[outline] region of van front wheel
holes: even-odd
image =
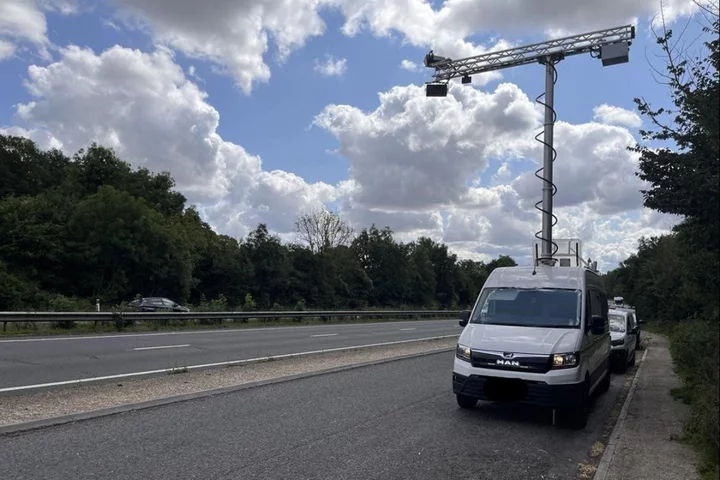
[[[471,409],[475,407],[478,399],[462,395],[456,395],[457,402],[458,406],[464,409]]]
[[[567,419],[570,427],[576,429],[583,429],[587,424],[589,409],[589,389],[586,381],[583,385],[578,405],[567,411]]]
[[[626,373],[628,369],[629,353],[627,349],[619,360],[618,368],[618,372],[622,374]]]

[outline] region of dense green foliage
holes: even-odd
[[[353,237],[346,234],[349,230],[336,216],[323,212],[318,230],[322,249],[300,244],[285,245],[262,224],[242,240],[215,233],[175,189],[170,174],[153,174],[145,169],[134,170],[108,149],[95,145],[69,159],[58,150],[41,151],[30,139],[0,135],[0,311],[26,309],[55,310],[90,310],[98,297],[105,306],[133,299],[137,295],[158,295],[210,309],[226,308],[257,309],[321,309],[412,306],[455,309],[472,303],[489,272],[497,266],[516,264],[511,258],[502,256],[488,264],[468,260],[460,261],[445,246],[425,237],[407,244],[396,242],[390,229],[372,226]],[[328,228],[342,229],[336,236]]]
[[[650,183],[651,188],[643,193],[646,206],[661,212],[681,215],[683,220],[670,235],[640,240],[638,252],[606,275],[606,283],[611,295],[622,295],[637,307],[639,317],[657,323],[670,334],[672,352],[676,367],[684,382],[682,396],[692,405],[692,417],[687,425],[688,438],[699,447],[704,459],[702,468],[705,478],[718,478],[718,457],[720,430],[718,391],[719,387],[720,357],[720,177],[720,84],[719,79],[720,53],[718,16],[714,12],[713,25],[706,30],[713,38],[706,45],[709,52],[706,58],[686,59],[675,57],[671,31],[657,39],[668,60],[667,77],[674,108],[670,110],[654,109],[642,100],[636,100],[641,113],[653,123],[653,130],[641,132],[645,140],[671,143],[668,147],[652,149],[645,145],[634,148],[641,154],[639,176]],[[669,113],[672,118],[664,122],[663,116]]]

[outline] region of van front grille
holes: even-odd
[[[514,354],[510,357],[498,352],[481,352],[473,351],[471,355],[471,363],[473,367],[511,371],[519,371],[537,373],[545,373],[549,371],[551,367],[551,356],[547,355],[536,355]]]

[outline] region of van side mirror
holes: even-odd
[[[605,320],[603,316],[597,315],[592,315],[590,325],[590,330],[593,335],[601,335],[605,333]]]
[[[471,312],[470,310],[463,310],[459,312],[459,325],[463,327],[465,327],[468,323],[470,318]]]

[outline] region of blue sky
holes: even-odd
[[[180,13],[145,12],[134,0],[100,3],[88,9],[89,2],[10,0],[24,12],[44,16],[47,29],[35,31],[23,22],[0,24],[0,40],[14,45],[14,53],[0,60],[0,126],[8,133],[24,133],[39,141],[50,137],[65,150],[112,135],[125,159],[135,164],[174,170],[172,159],[154,164],[154,153],[133,147],[123,129],[98,111],[92,125],[99,133],[76,136],[74,132],[88,129],[83,115],[49,111],[73,95],[88,96],[67,86],[73,75],[92,75],[69,61],[62,50],[71,44],[90,49],[96,59],[113,45],[150,54],[163,47],[186,76],[175,85],[188,84],[208,96],[199,102],[220,115],[215,131],[225,145],[242,147],[247,155],[262,158],[261,173],[247,173],[247,164],[237,163],[238,174],[218,173],[230,187],[217,194],[187,194],[192,202],[201,205],[209,222],[217,229],[240,237],[257,221],[264,221],[285,238],[292,238],[287,219],[315,205],[334,205],[356,226],[387,222],[405,240],[424,234],[440,239],[462,238],[451,247],[461,256],[484,259],[499,253],[523,255],[524,246],[487,232],[508,227],[508,239],[539,226],[526,206],[541,195],[539,186],[518,178],[534,170],[538,153],[527,140],[540,130],[529,122],[500,145],[497,134],[483,140],[481,131],[495,128],[471,110],[475,100],[417,99],[406,89],[430,79],[428,70],[408,71],[399,67],[404,59],[420,64],[430,46],[444,56],[443,44],[454,48],[461,41],[473,48],[501,39],[517,45],[542,40],[547,29],[560,28],[570,33],[617,26],[635,17],[639,25],[629,64],[607,68],[585,54],[560,62],[555,108],[574,136],[558,159],[555,174],[560,179],[565,171],[563,153],[578,172],[598,170],[597,184],[612,183],[613,167],[601,167],[610,146],[637,136],[636,126],[603,118],[603,128],[586,126],[594,120],[594,109],[603,104],[635,112],[633,97],[640,96],[655,102],[667,102],[667,89],[653,80],[647,58],[658,51],[648,31],[648,22],[660,3],[636,0],[615,18],[597,18],[597,7],[577,5],[585,28],[574,30],[575,19],[539,18],[532,29],[524,19],[516,27],[491,30],[468,17],[467,24],[433,24],[446,38],[454,29],[472,31],[469,36],[423,42],[414,21],[383,16],[382,4],[368,3],[366,8],[379,8],[378,13],[363,11],[365,28],[350,36],[342,28],[356,11],[342,2],[311,12],[323,19],[323,34],[306,34],[283,61],[278,60],[277,27],[265,27],[270,36],[268,49],[261,57],[271,72],[270,80],[253,82],[250,92],[243,91],[234,75],[217,72],[234,62],[196,54],[208,32],[193,33],[194,21],[185,22]],[[637,182],[627,184],[634,191],[625,204],[604,208],[619,196],[599,193],[568,206],[560,218],[566,221],[560,234],[617,228],[616,236],[582,239],[611,266],[632,251],[639,235],[665,232],[673,222],[642,210]],[[507,95],[527,95],[531,102],[543,91],[544,73],[540,64],[504,70],[501,77],[475,89],[493,94],[500,83],[508,82],[520,88]],[[449,144],[409,148],[410,142],[423,143],[422,131],[443,117],[444,105],[458,116],[455,127],[448,123]],[[431,179],[441,177],[448,172],[448,193],[452,185],[469,185],[470,191],[430,203],[422,201],[422,190],[437,191]],[[379,120],[371,114],[380,106],[379,93],[393,90],[406,109],[393,119]],[[383,194],[391,183],[369,185],[373,178],[394,174],[407,212],[383,206]],[[29,91],[28,68],[66,65],[71,72],[47,69],[49,86],[37,84],[43,93],[35,98]],[[313,68],[329,56],[346,61],[346,70],[341,75],[323,76]],[[218,12],[218,38],[226,44],[237,41],[237,52],[243,52],[242,38],[219,37],[229,20]],[[112,87],[112,79],[79,79],[77,84],[101,92],[105,81]],[[238,181],[229,177],[253,178],[236,188],[248,190],[241,199],[229,192]],[[283,175],[268,173],[276,170],[297,175],[294,186],[280,185]],[[671,2],[678,22],[686,22],[682,0]],[[525,224],[500,225],[492,219],[509,215]],[[180,141],[188,133],[168,131],[162,142]],[[488,199],[492,206],[467,206],[467,197]],[[161,121],[147,116],[120,120],[122,124]],[[197,114],[198,106],[176,107],[180,116]],[[50,57],[42,57],[37,35],[45,37]],[[18,106],[34,101],[30,115],[17,115]],[[195,158],[202,169],[219,157]],[[533,119],[528,101],[512,97]],[[158,89],[152,101],[173,103]],[[449,234],[454,225],[468,225],[468,232]],[[287,18],[279,29],[301,28]],[[428,156],[427,164],[413,160],[419,151]],[[632,172],[632,157],[617,167]],[[422,0],[406,3],[423,12]],[[502,122],[520,120],[505,111]],[[137,84],[138,99],[146,98],[141,84]],[[505,162],[507,174],[493,178]],[[453,128],[465,129],[464,137],[451,133]],[[219,8],[240,8],[221,0]],[[429,171],[436,156],[439,173]],[[693,22],[688,38],[700,30]],[[432,2],[435,12],[448,5]],[[514,151],[509,160],[503,157],[507,148]],[[198,42],[194,55],[187,42]],[[73,7],[71,13],[58,11],[58,7]],[[124,21],[130,11],[136,24]],[[418,194],[416,207],[408,196]],[[198,149],[209,142],[198,138]],[[477,169],[481,169],[480,181],[474,180]],[[486,0],[489,9],[499,2]],[[286,201],[272,205],[277,196]],[[181,184],[191,193],[194,187]]]

